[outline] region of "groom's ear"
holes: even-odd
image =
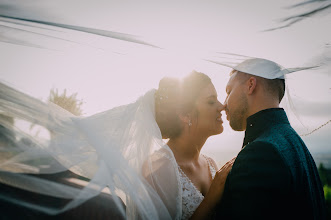
[[[257,80],[256,77],[250,77],[247,81],[246,83],[247,87],[246,86],[247,90],[247,94],[252,95],[255,90],[257,84]]]

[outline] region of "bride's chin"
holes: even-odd
[[[218,132],[214,135],[217,135],[223,133],[224,129],[223,125],[220,125],[222,126],[218,128]]]

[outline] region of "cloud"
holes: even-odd
[[[308,100],[292,99],[294,107],[295,105],[295,110],[293,111],[298,111],[298,114],[304,116],[321,117],[325,117],[331,119],[331,102],[314,101]]]
[[[329,124],[313,133],[307,136],[303,136],[302,138],[306,144],[309,150],[313,153],[317,153],[324,152],[331,153],[330,137],[331,129],[331,125],[329,122]]]

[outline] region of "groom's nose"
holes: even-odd
[[[226,106],[227,105],[228,97],[226,97],[224,101],[224,106]]]
[[[225,101],[223,107],[224,105],[224,109],[226,112],[227,108],[227,100]]]

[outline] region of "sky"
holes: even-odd
[[[265,31],[283,25],[282,19],[306,11],[307,7],[292,8],[288,7],[302,1],[237,0],[229,1],[141,1],[137,2],[101,0],[94,1],[62,0],[53,1],[47,0],[24,1],[0,0],[0,14],[4,15],[104,30],[127,34],[122,35],[155,45],[156,47],[44,25],[30,26],[26,21],[23,25],[10,23],[8,19],[0,19],[0,61],[1,67],[0,80],[32,96],[45,101],[51,88],[66,89],[70,93],[78,93],[78,98],[82,99],[84,116],[88,116],[116,106],[132,102],[151,88],[157,88],[159,80],[165,76],[183,76],[193,70],[204,72],[211,77],[222,103],[225,98],[225,87],[230,69],[204,60],[206,59],[221,60],[224,53],[233,53],[253,57],[259,57],[272,60],[286,67],[311,66],[324,61],[325,65],[317,69],[293,73],[287,76],[288,92],[293,107],[285,99],[282,104],[288,114],[292,124],[299,134],[308,133],[331,119],[331,28],[331,14],[327,12],[305,19],[289,27],[272,31]],[[225,131],[220,135],[209,138],[203,151],[216,156],[215,161],[223,161],[232,157],[240,150],[244,133],[232,131],[224,117]],[[312,153],[331,152],[330,123],[321,129],[303,138]]]

